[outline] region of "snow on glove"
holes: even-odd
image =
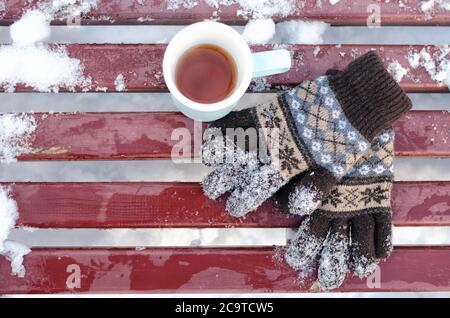
[[[314,213],[305,219],[287,249],[285,259],[292,268],[306,272],[310,271],[319,255],[318,282],[323,289],[330,289],[339,287],[345,278],[348,271],[348,262],[355,274],[361,277],[366,277],[373,272],[379,260],[387,258],[392,251],[391,234],[392,229],[390,193],[393,180],[393,158],[394,152],[393,145],[394,133],[392,129],[388,129],[375,138],[368,153],[361,158],[352,169],[333,189],[330,195]],[[278,203],[284,208],[288,207],[286,194],[300,181],[295,178],[279,191]]]
[[[302,210],[315,210],[322,200],[326,198],[335,184],[347,173],[369,148],[370,143],[377,134],[411,108],[411,102],[385,68],[376,53],[371,51],[349,64],[346,69],[333,75],[319,77],[311,81],[307,81],[279,96],[270,103],[233,113],[211,124],[206,133],[207,139],[202,148],[202,159],[205,164],[213,166],[213,171],[203,180],[203,188],[206,195],[214,199],[229,191],[231,192],[226,207],[231,215],[242,216],[255,209],[296,175],[306,172],[297,188],[304,199]],[[269,160],[262,161],[259,155],[236,146],[234,137],[229,138],[229,128],[255,128],[266,146]],[[230,154],[234,155],[232,160],[226,160]],[[274,134],[266,131],[278,131]]]

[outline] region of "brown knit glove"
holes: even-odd
[[[349,269],[347,264],[350,263],[351,270],[360,277],[366,277],[373,272],[379,260],[387,258],[390,254],[392,249],[391,233],[392,229],[391,220],[391,190],[393,179],[394,133],[393,129],[388,129],[375,138],[368,152],[355,165],[350,172],[332,190],[330,196],[326,198],[315,212],[304,220],[294,238],[288,246],[285,256],[286,260],[290,266],[305,273],[312,272],[315,266],[315,260],[319,262],[318,279],[321,288],[328,289],[336,288],[341,285]],[[284,211],[288,208],[288,195],[301,179],[301,175],[293,179],[277,193],[276,197],[280,208]]]
[[[206,132],[206,141],[202,149],[202,158],[204,163],[213,167],[213,171],[203,180],[203,188],[206,195],[214,199],[228,191],[232,192],[227,202],[227,209],[233,216],[242,216],[255,209],[295,176],[305,173],[296,189],[296,197],[303,197],[301,210],[314,211],[322,200],[326,198],[335,184],[352,169],[354,165],[368,149],[373,137],[411,108],[410,101],[395,81],[385,69],[375,52],[370,52],[351,63],[345,70],[334,75],[319,77],[312,81],[306,81],[267,104],[232,113],[224,118],[212,123]],[[259,152],[249,151],[248,144],[241,145],[236,137],[236,128],[253,132],[255,136],[259,136]]]

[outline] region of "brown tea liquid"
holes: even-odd
[[[233,58],[223,49],[217,46],[209,44],[205,44],[192,48],[182,55],[176,67],[176,84],[181,93],[187,98],[196,102],[209,104],[220,101],[228,97],[233,90],[236,84],[236,67]]]

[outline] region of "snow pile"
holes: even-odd
[[[22,16],[20,20],[13,24],[10,29],[10,34],[12,39],[15,44],[22,45],[28,45],[40,41],[44,40],[50,36],[50,18],[45,12],[32,10],[27,12]]]
[[[257,20],[252,20],[246,25],[242,35],[246,41],[250,44],[265,44],[269,42],[273,38],[275,34],[275,24],[272,19],[261,19]]]
[[[390,63],[387,70],[389,70],[388,71],[398,83],[401,82],[402,78],[408,74],[409,69],[405,68],[396,60],[394,60],[394,61]]]
[[[16,115],[18,114],[2,114],[0,117],[0,163],[9,163],[15,161],[17,156],[23,153],[26,153],[30,151],[29,144],[29,138],[36,128],[36,124],[34,118],[25,114]],[[0,240],[1,242],[1,235]]]
[[[8,192],[4,187],[0,186],[0,221],[1,219],[0,226],[0,252],[4,252],[4,243],[7,239],[11,231],[14,227],[18,217],[18,214],[16,202],[11,198]]]
[[[12,273],[20,277],[25,277],[25,269],[23,265],[23,257],[29,253],[30,249],[26,246],[20,243],[7,240],[8,237],[11,231],[15,226],[18,216],[17,204],[10,196],[6,188],[0,186],[0,254],[6,256],[11,263],[11,269]]]
[[[83,75],[84,67],[78,59],[70,58],[65,47],[61,46],[49,47],[40,43],[32,45],[7,45],[0,47],[0,64],[3,66],[0,69],[0,85],[4,87],[7,92],[13,92],[17,84],[24,84],[38,91],[45,92],[58,92],[60,87],[64,87],[69,90],[74,90],[78,86],[85,89],[91,84],[91,80]]]
[[[95,1],[56,0],[52,2],[40,2],[36,8],[25,12],[21,19],[13,24],[10,28],[10,35],[13,41],[12,45],[0,46],[0,64],[4,67],[0,68],[0,85],[8,92],[13,92],[18,83],[43,92],[58,92],[60,87],[73,91],[77,86],[86,91],[91,85],[91,79],[83,75],[84,67],[78,59],[70,58],[64,46],[49,46],[39,43],[50,36],[50,21],[57,16],[61,17],[71,14],[82,14],[94,6]]]
[[[408,52],[408,60],[411,67],[415,69],[419,67],[423,67],[427,72],[431,78],[439,84],[448,86],[450,88],[450,46],[443,46],[438,50],[431,54],[427,48],[422,48],[420,52],[412,51]]]
[[[245,40],[250,44],[265,44],[269,43],[288,44],[319,44],[323,43],[323,35],[329,26],[327,23],[316,21],[308,21],[294,20],[283,22],[276,24],[270,19],[259,19],[255,20],[252,20],[247,23],[242,34]]]
[[[276,26],[276,33],[278,38],[281,43],[298,44],[322,44],[323,40],[322,36],[329,26],[327,23],[319,21],[303,21],[299,20],[297,21],[289,21],[278,23]]]
[[[219,10],[221,6],[226,6],[239,5],[239,10],[237,11],[237,15],[247,18],[259,19],[264,18],[269,18],[273,16],[286,16],[296,11],[296,0],[203,0],[209,6]],[[170,10],[175,10],[180,8],[191,9],[199,5],[201,0],[169,0],[166,7]],[[216,11],[212,16],[217,16],[218,12]]]

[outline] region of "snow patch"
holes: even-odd
[[[197,0],[171,0],[167,1],[167,9],[172,10],[176,10],[180,8],[189,9],[196,7],[199,3]]]
[[[260,19],[256,20],[252,20],[246,25],[242,35],[246,41],[250,44],[265,44],[269,42],[273,38],[275,34],[275,24],[272,19]]]
[[[0,254],[5,256],[11,263],[11,269],[12,273],[20,277],[24,277],[25,273],[25,269],[23,266],[23,257],[30,252],[30,249],[24,245],[20,243],[7,240],[8,237],[11,231],[15,226],[18,216],[18,211],[16,202],[11,197],[7,189],[1,186],[0,187]]]
[[[97,7],[97,0],[53,0],[51,1],[43,1],[38,3],[35,8],[36,9],[46,13],[52,17],[52,18],[61,20],[77,18],[81,17],[81,15],[85,14]]]
[[[30,253],[31,249],[27,246],[21,243],[13,241],[8,240],[3,243],[4,249],[1,253],[11,262],[11,271],[13,275],[16,275],[21,278],[25,277],[26,271],[23,262],[24,256]]]
[[[0,185],[0,252],[4,252],[4,243],[7,239],[9,235],[11,230],[13,229],[18,218],[18,212],[16,203],[10,196],[7,189]]]
[[[315,263],[316,258],[322,250],[324,240],[311,234],[310,228],[311,218],[307,218],[301,224],[294,238],[287,247],[285,255],[285,259],[288,265],[295,270],[304,272],[305,273],[311,273],[316,264]]]
[[[257,78],[253,79],[249,86],[249,89],[254,92],[261,92],[269,90],[271,88],[271,84],[267,82],[267,81],[266,77],[259,77],[261,78]]]
[[[387,70],[389,70],[388,71],[398,83],[401,82],[402,78],[408,74],[409,70],[410,69],[405,68],[396,60],[394,60],[394,61],[390,63]]]
[[[330,233],[327,238],[321,253],[319,269],[318,270],[318,282],[321,289],[328,290],[338,288],[343,282],[348,271],[349,249],[349,241],[348,237],[343,235],[340,233]]]
[[[241,217],[252,211],[256,210],[263,202],[274,195],[276,191],[282,187],[286,183],[281,177],[277,168],[273,164],[269,164],[257,168],[241,175],[241,180],[237,183],[238,187],[230,194],[226,204],[226,210],[232,215],[236,217]]]
[[[341,1],[339,0],[329,0],[330,4],[333,5],[337,4],[337,3]]]
[[[290,21],[282,22],[276,25],[276,30],[277,36],[280,42],[284,43],[295,44],[322,44],[323,40],[322,36],[329,26],[330,25],[326,23],[321,21],[309,21],[294,20]]]
[[[316,210],[320,203],[320,200],[317,200],[318,195],[316,190],[302,186],[297,186],[293,192],[289,196],[289,209],[292,214],[301,215],[309,215]]]
[[[123,74],[118,74],[114,82],[116,91],[124,91],[126,89],[125,80]]]
[[[36,128],[36,123],[34,117],[24,114],[2,114],[0,117],[0,163],[7,163],[14,162],[17,156],[23,153],[30,152],[29,141],[30,136]],[[2,240],[1,233],[0,235],[0,243]]]
[[[423,67],[426,71],[432,80],[436,81],[440,85],[445,85],[450,88],[450,46],[442,46],[439,50],[433,53],[430,53],[428,48],[422,48],[420,52],[412,51],[408,51],[408,60],[411,67],[415,69],[419,67]]]
[[[48,47],[42,44],[25,46],[7,45],[0,47],[0,64],[4,66],[0,70],[0,85],[4,87],[7,92],[13,92],[17,84],[22,84],[42,92],[58,92],[61,87],[73,91],[78,86],[85,90],[91,85],[91,78],[83,76],[84,67],[78,59],[70,58],[65,47],[61,46]]]
[[[420,7],[423,12],[428,13],[432,12],[436,7],[438,7],[445,10],[450,10],[450,0],[428,0],[422,2]]]
[[[83,75],[84,68],[78,59],[70,58],[64,46],[50,46],[39,43],[50,36],[50,21],[56,17],[70,17],[88,12],[95,5],[97,1],[55,0],[56,1],[38,3],[34,9],[26,11],[19,21],[15,22],[10,28],[10,35],[13,41],[12,45],[0,46],[0,64],[4,67],[0,68],[0,85],[8,92],[13,92],[19,83],[38,91],[47,92],[58,92],[60,87],[73,91],[77,86],[86,91],[91,86],[91,79]]]
[[[373,273],[378,265],[379,261],[371,259],[366,258],[368,257],[362,256],[358,256],[360,257],[354,257],[351,262],[352,269],[354,274],[360,278],[364,278],[367,277]]]

